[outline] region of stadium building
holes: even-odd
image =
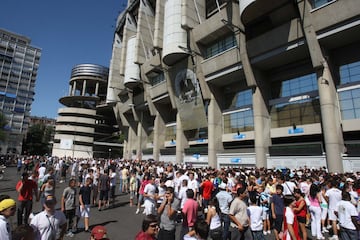
[[[340,1],[336,0],[197,0],[193,1],[177,0],[129,0],[126,9],[119,15],[114,36],[112,57],[108,85],[107,100],[115,103],[113,108],[118,124],[126,135],[124,158],[152,159],[165,161],[182,162],[196,166],[248,166],[269,167],[328,167],[330,171],[360,170],[360,5],[357,0]]]

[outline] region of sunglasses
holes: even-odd
[[[155,228],[159,225],[157,224],[150,224],[149,226],[153,228]]]

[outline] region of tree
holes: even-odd
[[[23,152],[26,152],[27,154],[34,155],[42,155],[49,154],[50,152],[49,142],[50,142],[53,131],[53,128],[40,123],[41,124],[35,124],[30,127],[27,133],[26,138],[23,145]]]
[[[0,112],[0,141],[4,141],[6,138],[6,132],[5,128],[7,124],[8,123],[6,118],[4,114]]]

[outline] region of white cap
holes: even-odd
[[[347,182],[353,182],[355,181],[351,178],[347,178],[346,181]]]
[[[220,189],[226,189],[226,185],[223,181],[219,186]]]

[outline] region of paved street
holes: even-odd
[[[135,235],[141,228],[142,219],[144,215],[140,214],[135,216],[136,207],[129,207],[129,195],[124,195],[120,196],[117,188],[117,196],[115,206],[116,207],[99,212],[95,206],[91,210],[90,224],[92,228],[96,225],[103,225],[107,227],[109,239],[114,239],[125,240],[134,239]],[[17,200],[17,194],[15,190],[16,183],[20,179],[20,175],[17,175],[15,167],[8,167],[5,171],[5,178],[0,181],[0,194],[7,194]],[[57,183],[56,188],[56,194],[58,201],[58,208],[63,189],[67,186],[67,183]],[[89,233],[81,232],[75,235],[72,239],[88,240],[90,235]],[[34,207],[33,211],[37,212],[41,210],[40,202],[34,202]],[[11,220],[15,228],[16,225],[16,215]]]
[[[115,204],[113,208],[108,209],[99,212],[96,207],[91,208],[90,227],[91,228],[97,225],[105,225],[108,231],[108,237],[112,240],[129,240],[134,239],[135,235],[141,229],[141,225],[144,215],[141,214],[135,215],[136,207],[129,207],[129,195],[122,194],[121,196],[117,187],[116,191],[117,195]],[[15,190],[16,183],[20,179],[20,175],[18,175],[15,167],[8,167],[5,171],[5,176],[3,180],[0,180],[0,194],[7,194],[17,200],[17,194]],[[63,190],[67,185],[67,183],[57,183],[56,188],[56,196],[58,200],[58,208]],[[79,232],[71,239],[88,240],[91,233]],[[34,202],[34,207],[33,212],[35,213],[40,211],[41,207],[39,202]],[[11,220],[13,224],[13,227],[16,227],[16,215]],[[273,234],[266,236],[266,240],[270,240],[274,239]],[[308,236],[311,236],[311,232],[308,230]],[[180,225],[176,230],[180,232]],[[66,237],[64,239],[70,239],[72,238]],[[328,234],[325,235],[328,239]]]

